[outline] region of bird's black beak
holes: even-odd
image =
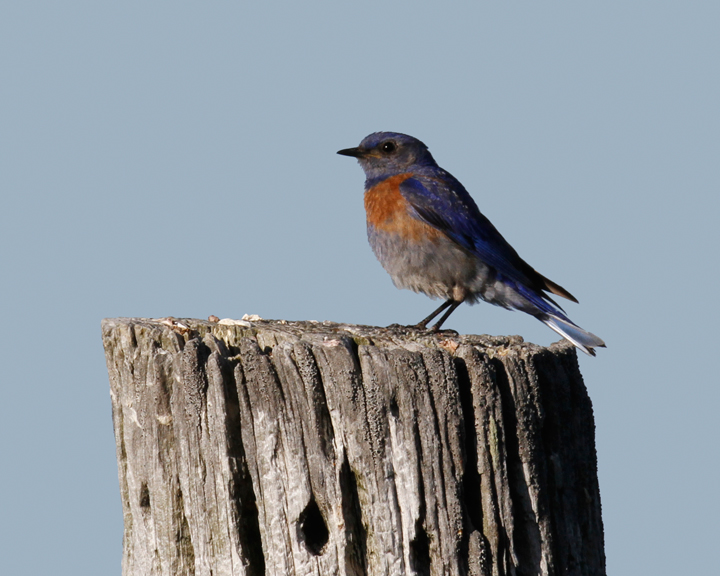
[[[357,158],[362,157],[363,153],[359,148],[355,147],[356,148],[351,148],[340,150],[336,153],[338,154]]]

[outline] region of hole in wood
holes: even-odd
[[[390,403],[390,411],[392,416],[397,419],[399,416],[399,409],[396,398],[392,397]]]
[[[298,523],[300,539],[305,545],[309,552],[315,555],[320,555],[329,538],[329,533],[326,524],[314,497],[312,497],[309,503],[300,515]]]
[[[416,525],[416,532],[415,537],[410,543],[410,565],[414,573],[420,576],[430,576],[430,560],[429,539],[425,529],[421,526]]]
[[[142,482],[141,485],[139,497],[139,504],[141,508],[146,509],[150,509],[150,496],[148,486],[146,482]]]

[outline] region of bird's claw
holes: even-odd
[[[460,334],[455,330],[451,329],[442,329],[433,327],[433,328],[429,329],[435,334],[444,335],[451,335],[456,336]]]

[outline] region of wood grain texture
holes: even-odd
[[[561,342],[546,349],[524,343],[519,337],[499,338],[429,334],[411,329],[390,329],[325,323],[260,321],[247,325],[226,325],[195,320],[108,319],[101,324],[110,381],[125,529],[123,575],[437,575],[605,575],[605,565],[592,410],[572,346]]]

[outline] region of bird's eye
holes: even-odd
[[[387,154],[391,154],[395,151],[397,147],[395,143],[391,141],[387,141],[381,144],[381,149],[383,153]]]

